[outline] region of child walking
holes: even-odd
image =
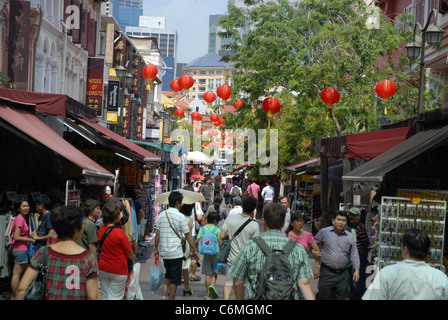
[[[215,285],[217,278],[217,274],[215,271],[218,261],[217,256],[221,242],[220,235],[221,230],[217,226],[220,219],[219,213],[214,211],[210,211],[206,219],[207,223],[205,226],[201,227],[197,235],[196,244],[199,244],[199,253],[203,254],[202,273],[205,277],[205,283],[207,294],[204,298],[205,300],[218,299],[218,294]]]

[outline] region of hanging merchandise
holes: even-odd
[[[414,228],[425,231],[431,239],[431,248],[426,260],[429,265],[444,271],[443,258],[443,252],[445,231],[446,211],[446,201],[422,199],[415,197],[411,198],[393,197],[382,197],[380,214],[379,237],[378,256],[376,264],[379,269],[387,265],[394,264],[402,259],[401,254],[403,233],[408,229]]]

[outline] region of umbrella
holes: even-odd
[[[206,178],[202,175],[192,175],[191,174],[190,179],[196,180],[194,179],[200,178],[200,180],[204,180]]]
[[[199,193],[187,190],[182,189],[178,189],[172,191],[163,193],[158,196],[155,200],[155,202],[164,204],[168,204],[168,199],[171,192],[175,191],[179,192],[183,194],[183,199],[182,203],[185,204],[192,204],[198,202],[205,201],[205,199],[203,195]]]
[[[190,161],[194,163],[195,164],[205,164],[209,165],[209,164],[213,163],[213,160],[208,156],[204,153],[199,151],[190,151],[192,152],[188,152],[186,156],[186,161]]]

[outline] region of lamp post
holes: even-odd
[[[425,72],[424,68],[425,64],[425,42],[431,46],[440,46],[444,32],[437,24],[437,10],[433,9],[430,13],[427,20],[426,24],[423,28],[417,21],[414,26],[413,41],[406,45],[406,54],[409,59],[414,60],[418,59],[420,56],[420,65],[419,90],[418,107],[417,124],[416,128],[417,132],[422,131],[423,111],[423,89],[425,81]],[[422,44],[421,46],[417,43],[415,38],[416,36],[417,26],[422,34],[421,42]],[[432,16],[434,16],[434,25],[429,28],[430,21]]]

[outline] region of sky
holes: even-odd
[[[216,14],[225,14],[227,11],[228,0],[143,0],[143,8],[145,16],[161,16],[166,18],[166,29],[176,29],[178,34],[178,63],[188,63],[195,59],[208,53],[208,33],[209,15]]]

